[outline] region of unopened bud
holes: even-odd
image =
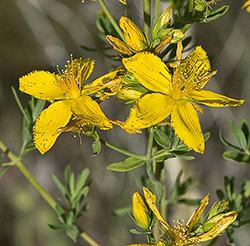
[[[160,16],[156,22],[153,28],[152,34],[152,38],[154,41],[157,37],[160,30],[161,29],[165,26],[168,25],[170,18],[170,8],[167,8]]]
[[[149,228],[151,220],[149,213],[149,210],[146,205],[142,196],[137,192],[135,192],[132,197],[133,216],[136,223],[139,227],[145,230]]]
[[[131,89],[127,87],[125,87],[121,88],[117,93],[116,96],[120,99],[126,101],[135,100],[139,99],[142,95],[142,93],[136,90]]]

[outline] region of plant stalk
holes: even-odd
[[[106,146],[118,152],[128,156],[137,158],[142,160],[146,160],[145,156],[143,155],[141,155],[127,151],[128,150],[121,149],[121,148],[111,144],[103,139],[100,139],[101,143]]]
[[[99,3],[102,8],[102,9],[106,15],[112,25],[116,31],[122,39],[124,41],[125,41],[124,38],[123,32],[121,30],[119,26],[111,14],[103,0],[98,0]]]
[[[27,179],[30,183],[40,194],[43,198],[56,213],[56,207],[57,203],[37,181],[32,175],[29,171],[17,156],[16,156],[11,152],[9,150],[3,143],[0,139],[0,148],[10,159],[14,164],[21,172]],[[92,246],[100,246],[98,243],[85,232],[84,232],[80,234],[81,237]]]
[[[150,40],[150,34],[151,18],[151,0],[144,0],[144,32],[146,37],[149,42]]]
[[[154,17],[156,21],[159,17],[160,15],[160,0],[155,0],[155,17]]]

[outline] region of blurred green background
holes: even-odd
[[[55,71],[57,64],[63,66],[71,53],[76,57],[93,58],[97,61],[91,80],[101,75],[119,63],[108,60],[99,52],[92,53],[82,50],[79,46],[104,47],[95,25],[95,14],[100,8],[98,3],[87,0],[82,4],[80,0],[0,0],[0,137],[14,153],[18,153],[21,145],[22,117],[11,91],[11,86],[18,90],[18,77],[34,70],[44,70]],[[194,161],[170,160],[165,164],[167,178],[168,190],[171,188],[178,172],[183,168],[185,177],[192,175],[196,180],[192,190],[188,194],[193,198],[203,198],[209,191],[212,204],[216,199],[215,190],[223,187],[223,179],[225,175],[236,177],[238,187],[244,178],[250,178],[250,166],[223,160],[222,155],[224,148],[219,139],[219,129],[223,129],[223,134],[232,141],[232,135],[229,130],[229,120],[239,121],[243,117],[250,122],[249,110],[250,106],[249,96],[250,92],[250,14],[241,9],[243,1],[226,0],[226,4],[230,5],[230,10],[225,16],[214,22],[207,24],[194,24],[188,34],[194,36],[193,43],[203,46],[211,58],[212,68],[220,71],[208,84],[207,88],[234,98],[243,98],[247,101],[239,108],[212,109],[203,107],[205,113],[201,118],[203,132],[211,131],[211,137],[206,144],[205,155],[193,154],[197,157]],[[91,171],[91,185],[88,200],[91,209],[80,220],[80,225],[102,245],[114,246],[142,242],[143,237],[130,234],[128,230],[135,225],[126,213],[122,216],[114,216],[114,210],[131,204],[131,194],[138,189],[134,180],[135,176],[144,172],[143,167],[129,173],[115,173],[107,170],[106,165],[125,159],[122,155],[103,147],[101,155],[91,158],[91,146],[92,140],[84,135],[82,145],[75,133],[67,133],[60,136],[53,148],[43,156],[36,150],[26,156],[24,162],[38,180],[57,199],[61,198],[51,179],[51,172],[62,178],[65,165],[71,164],[73,170],[78,171],[85,167],[89,167]],[[74,244],[62,232],[51,230],[47,224],[57,223],[55,215],[15,167],[9,169],[0,182],[0,246],[68,246]],[[107,132],[100,132],[103,137],[112,143],[144,155],[146,134],[130,136],[120,129],[116,128]],[[129,106],[124,106],[116,99],[110,98],[102,106],[107,115],[112,119],[124,120],[129,110]],[[132,19],[142,27],[142,0],[128,0],[128,10]],[[183,218],[185,221],[192,214],[193,207],[179,206],[169,207],[168,220]],[[250,228],[246,227],[236,233],[236,246],[249,246],[250,238]],[[126,8],[116,0],[105,1],[118,20]],[[30,97],[20,92],[19,96],[25,106]],[[217,245],[225,245],[226,240],[224,236]],[[88,245],[79,239],[76,245]],[[162,9],[166,7],[167,3],[162,3]]]

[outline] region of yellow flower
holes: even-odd
[[[203,112],[197,104],[202,104],[207,106],[216,107],[238,106],[242,104],[245,100],[237,100],[209,91],[202,89],[216,72],[210,73],[210,63],[205,51],[199,46],[183,60],[179,62],[172,76],[171,76],[168,68],[159,58],[151,53],[145,52],[138,53],[132,57],[123,59],[123,63],[127,70],[133,74],[141,84],[153,93],[145,95],[137,101],[135,107],[131,110],[130,115],[125,124],[123,129],[140,129],[149,127],[157,124],[161,122],[171,115],[171,125],[175,131],[175,134],[191,149],[197,152],[204,153],[204,140],[197,111]]]
[[[243,8],[247,9],[245,10],[250,13],[250,0],[247,0],[243,6],[241,7]]]
[[[214,223],[212,225],[208,230],[202,232],[202,228],[209,218],[209,213],[205,220],[201,222],[201,216],[206,208],[208,204],[208,195],[201,201],[199,206],[194,212],[187,223],[184,226],[183,222],[178,221],[173,228],[167,223],[160,213],[156,205],[156,195],[150,192],[150,190],[144,187],[143,189],[145,198],[148,205],[162,225],[166,231],[166,235],[160,241],[153,245],[170,246],[182,246],[195,245],[202,242],[210,240],[218,236],[234,222],[238,215],[236,211],[224,212],[228,207],[221,211],[217,211],[212,219]],[[151,245],[153,244],[141,244],[143,245]],[[133,244],[139,246],[140,244]],[[212,207],[210,211],[214,208]],[[215,217],[217,219],[213,219]]]
[[[83,93],[82,88],[83,82],[88,79],[92,72],[94,67],[94,60],[88,59],[71,59],[65,67],[65,70],[56,75],[47,71],[35,71],[20,78],[19,83],[19,90],[42,100],[49,100],[53,102],[47,109],[43,110],[39,117],[36,120],[36,122],[33,128],[34,134],[34,141],[37,149],[43,154],[49,150],[54,144],[56,140],[61,133],[60,129],[66,126],[71,119],[72,115],[76,116],[82,120],[82,123],[93,125],[105,130],[112,128],[112,125],[102,111],[98,103],[93,100],[85,93]],[[54,100],[59,100],[54,102]]]
[[[155,25],[153,29],[153,41],[150,45],[144,34],[139,28],[136,24],[127,17],[122,16],[120,19],[119,24],[124,33],[124,38],[126,43],[117,38],[107,34],[106,38],[111,45],[112,45],[114,49],[126,55],[131,56],[136,53],[143,51],[151,51],[155,54],[159,54],[166,44],[170,43],[171,41],[175,42],[182,39],[184,35],[181,30],[177,29],[169,28],[164,29],[169,21],[170,15],[170,8],[167,8],[162,14],[159,18]]]

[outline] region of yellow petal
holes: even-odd
[[[202,91],[193,91],[187,95],[188,98],[197,103],[212,107],[221,107],[238,106],[242,105],[244,102],[244,100],[239,100],[230,98],[213,92],[205,90],[200,90]]]
[[[108,88],[108,89],[112,88],[117,85],[117,83],[116,76],[118,79],[118,74],[124,74],[126,70],[125,69],[124,67],[120,67],[114,71],[108,73],[98,78],[88,85],[84,85],[82,92],[82,94],[87,95],[95,93],[100,90],[105,89],[103,88]]]
[[[142,85],[152,91],[159,92],[166,94],[169,94],[170,85],[171,81],[171,76],[166,65],[162,62],[160,58],[151,53],[145,52],[141,52],[131,57],[122,59],[122,61],[124,65],[128,71],[133,73],[133,74]]]
[[[117,38],[115,37],[110,36],[112,35],[106,35],[106,38],[111,45],[112,45],[114,49],[120,52],[129,56],[132,56],[133,54],[130,50],[128,46],[123,42]]]
[[[144,50],[149,47],[148,46],[147,41],[144,34],[143,33],[134,22],[132,22],[129,18],[122,16],[120,19],[119,24],[124,33],[124,37],[126,42],[129,47],[138,52]]]
[[[130,246],[151,246],[156,244],[133,244],[131,245],[127,245]]]
[[[73,59],[73,57],[71,54],[71,60],[67,62],[67,65],[65,66],[65,70],[63,70],[57,78],[56,80],[57,84],[62,90],[67,97],[67,98],[71,99],[75,99],[79,97],[81,93],[81,90],[83,82],[88,79],[93,70],[94,66],[94,60],[90,59],[85,59],[83,60],[82,58],[78,59]]]
[[[247,1],[246,1],[242,7],[242,8],[246,8],[247,11],[250,12],[250,7],[249,9],[250,4],[250,0],[249,0]]]
[[[66,98],[66,97],[63,92],[57,84],[56,81],[56,77],[60,77],[52,73],[45,71],[34,71],[24,76],[19,79],[19,90],[35,97],[41,99],[45,100],[58,99],[62,99]]]
[[[124,127],[126,128],[133,129],[140,129],[149,127],[158,123],[162,121],[167,118],[170,114],[174,106],[175,102],[175,101],[170,98],[171,97],[158,93],[151,93],[153,94],[148,94],[144,96],[140,99],[137,102],[134,108],[131,109],[130,115],[128,118]]]
[[[182,94],[186,94],[193,90],[194,89],[201,89],[204,87],[214,73],[209,73],[209,72],[211,68],[210,63],[205,50],[203,50],[200,45],[182,61],[181,62],[174,72],[173,81],[174,90]]]
[[[72,101],[68,100],[63,100],[65,101],[59,101],[52,104],[46,109],[42,111],[40,115],[36,120],[36,122],[33,128],[34,134],[34,140],[36,148],[43,154],[49,150],[54,144],[61,132],[59,131],[57,132],[58,129],[63,127],[67,125],[67,124],[70,120],[72,114],[71,109]]]
[[[186,225],[187,227],[187,231],[190,232],[193,228],[196,223],[200,220],[201,216],[206,208],[208,204],[209,196],[208,194],[200,203],[198,207],[194,212],[190,218]]]
[[[80,85],[89,78],[93,71],[95,62],[94,60],[87,58],[89,59],[85,59],[80,58],[80,59],[73,59],[67,68],[67,70],[63,73],[67,75],[67,73],[72,74],[73,76]]]
[[[156,195],[151,192],[148,188],[144,187],[143,188],[144,196],[150,208],[166,230],[170,235],[172,238],[174,234],[174,233],[172,229],[168,223],[165,220],[160,213],[156,205]]]
[[[108,129],[112,128],[112,125],[108,119],[104,114],[101,109],[98,103],[93,100],[89,97],[84,95],[79,98],[75,100],[73,105],[72,108],[73,113],[87,123],[98,127],[104,130],[108,130]]]
[[[171,118],[171,125],[175,131],[175,134],[190,148],[197,152],[203,153],[204,151],[204,140],[202,132],[199,121],[199,118],[197,113],[192,104],[184,100],[179,100],[176,104],[172,111]]]
[[[199,236],[193,237],[191,238],[198,242],[202,242],[210,240],[216,237],[226,229],[234,222],[238,215],[239,214],[235,211],[230,211],[232,212],[225,213],[219,221],[213,226],[211,230],[210,230],[206,233]]]
[[[126,0],[119,0],[120,2],[126,5],[127,4]]]

